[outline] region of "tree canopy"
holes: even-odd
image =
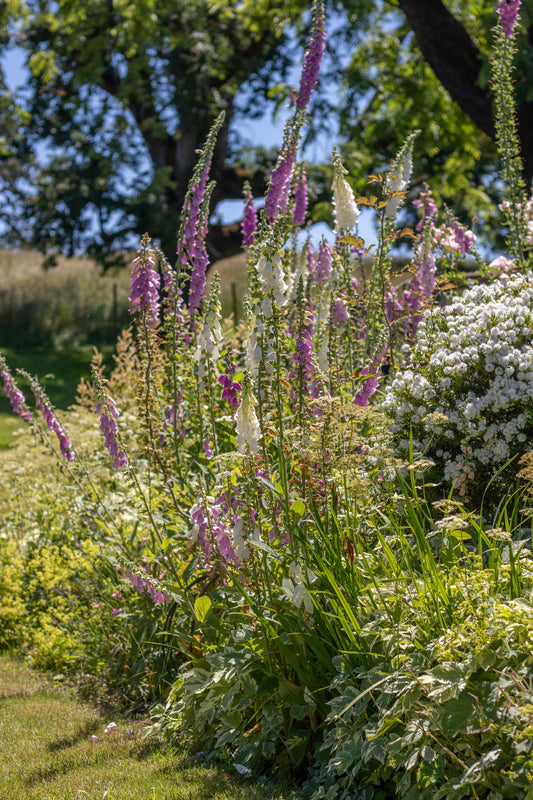
[[[498,179],[490,69],[490,59],[497,4],[491,0],[349,0],[344,4],[357,31],[352,55],[343,75],[344,92],[340,103],[340,129],[346,141],[344,151],[351,173],[362,177],[383,168],[414,128],[420,130],[415,149],[416,160],[414,174],[418,181],[427,180],[437,196],[464,216],[491,216],[500,197],[501,185]],[[533,88],[533,0],[523,0],[521,10],[522,22],[517,43],[515,85],[525,182],[529,190],[533,174]]]
[[[232,119],[242,105],[250,116],[261,114],[268,90],[284,76],[291,62],[285,48],[285,32],[298,3],[266,0],[248,2],[205,0],[106,0],[89,0],[82,4],[68,0],[29,0],[11,5],[11,40],[27,52],[30,75],[23,97],[24,119],[14,106],[9,116],[12,129],[27,149],[41,150],[44,169],[26,168],[33,187],[29,193],[27,183],[19,181],[18,192],[27,199],[23,215],[33,230],[33,244],[44,249],[86,250],[100,256],[124,243],[133,232],[139,236],[148,229],[169,256],[175,249],[177,219],[196,160],[196,153],[221,109],[227,114],[213,159],[213,176],[218,184],[214,199],[242,196],[242,176],[225,167]],[[211,231],[210,246],[217,256],[217,231]]]
[[[124,243],[149,231],[171,258],[175,250],[177,219],[199,149],[220,109],[227,113],[214,156],[212,172],[217,184],[213,201],[241,197],[243,178],[252,178],[255,195],[263,194],[268,177],[269,153],[258,147],[239,159],[238,115],[260,116],[274,90],[282,100],[291,93],[285,84],[291,65],[304,54],[293,46],[309,21],[306,0],[129,0],[88,0],[82,5],[72,0],[8,0],[0,10],[3,33],[0,48],[15,44],[27,53],[30,76],[18,99],[11,97],[0,80],[0,188],[5,199],[0,217],[7,228],[7,243],[27,242],[45,252],[89,252],[107,264]],[[328,67],[315,94],[311,136],[337,120],[346,163],[361,194],[368,175],[386,168],[411,131],[419,129],[414,176],[419,183],[426,179],[439,197],[464,216],[490,216],[499,197],[490,78],[491,29],[496,21],[496,4],[490,0],[333,0],[325,5],[330,18]],[[533,0],[523,0],[515,77],[524,174],[528,188],[533,174]],[[239,234],[211,226],[207,242],[212,260],[239,250]],[[315,178],[316,201],[325,200],[322,172]],[[314,220],[328,217],[328,205],[315,201]]]

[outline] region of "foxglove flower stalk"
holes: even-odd
[[[372,375],[366,380],[362,391],[355,396],[354,400],[355,404],[361,407],[367,407],[370,398],[376,391],[379,385],[380,377],[378,374]],[[368,373],[363,369],[360,375],[365,375]]]
[[[298,136],[296,131],[292,131],[288,129],[277,160],[276,166],[272,174],[269,188],[265,200],[265,213],[268,219],[271,223],[276,219],[280,212],[283,213],[287,208],[290,185],[295,163],[298,141]]]
[[[202,505],[194,505],[191,510],[190,517],[193,526],[189,532],[189,539],[193,542],[198,542],[203,551],[206,564],[210,564],[212,557],[212,548],[209,535],[209,520]]]
[[[416,336],[422,312],[433,295],[436,285],[436,264],[434,255],[427,243],[422,243],[421,249],[417,253],[417,259],[419,263],[418,269],[408,287],[404,292],[403,297],[407,312],[404,324],[404,334],[408,334],[412,337]]]
[[[104,441],[106,449],[113,458],[113,466],[115,470],[119,472],[123,469],[128,466],[128,459],[126,454],[120,445],[118,425],[116,421],[120,415],[113,399],[108,395],[103,394],[101,402],[96,405],[95,413],[100,417],[100,429],[104,436]]]
[[[331,324],[335,327],[340,327],[344,326],[347,322],[349,318],[349,312],[345,302],[340,299],[333,303],[332,307],[331,316]]]
[[[307,271],[309,275],[312,282],[316,282],[315,273],[317,264],[316,260],[315,251],[310,237],[307,241],[306,250]]]
[[[141,594],[145,588],[155,605],[156,604],[170,603],[172,599],[170,595],[159,588],[152,576],[142,576],[129,569],[126,574],[136,590]]]
[[[197,347],[193,355],[193,359],[198,363],[198,374],[200,378],[203,378],[206,372],[206,360],[209,360],[215,370],[221,354],[219,348],[223,337],[222,333],[220,320],[221,316],[221,309],[219,296],[220,292],[220,282],[218,273],[215,273],[211,286],[207,312],[205,316],[201,332],[199,336]]]
[[[388,322],[391,324],[403,313],[403,307],[398,296],[396,288],[392,285],[385,294],[385,311]]]
[[[296,339],[296,350],[295,359],[302,371],[303,380],[307,382],[316,368],[313,362],[313,341],[309,329],[305,328]]]
[[[410,135],[400,150],[385,181],[385,191],[391,194],[397,192],[403,192],[407,187],[411,177],[413,165],[412,156],[414,141],[419,132],[417,131]],[[389,199],[386,205],[384,215],[386,219],[394,219],[403,202],[403,198],[400,195]]]
[[[497,9],[500,19],[503,31],[507,38],[512,38],[515,25],[516,25],[519,13],[521,2],[521,0],[501,0]]]
[[[138,256],[133,262],[133,267],[131,279],[131,288],[129,298],[131,304],[130,313],[144,312],[146,323],[149,328],[156,328],[159,317],[159,299],[160,277],[155,269],[156,259],[154,251],[146,249],[149,239],[145,238],[143,242],[143,249],[138,251]]]
[[[240,383],[233,380],[236,368],[234,362],[227,365],[226,372],[218,377],[217,380],[223,388],[222,397],[228,404],[232,410],[237,410],[239,403],[238,392],[240,392],[242,388]]]
[[[243,382],[243,397],[240,405],[236,413],[237,451],[242,455],[249,453],[254,454],[258,452],[260,447],[259,443],[262,436],[259,423],[255,411],[256,400],[252,392],[252,385],[249,376],[245,375]]]
[[[205,293],[205,283],[206,269],[209,261],[205,243],[209,213],[209,204],[212,187],[209,183],[209,173],[216,139],[224,120],[223,112],[217,119],[211,129],[190,183],[187,195],[182,212],[182,224],[178,238],[177,255],[179,264],[183,272],[190,273],[191,278],[189,294],[189,310],[192,316],[200,305]]]
[[[4,390],[10,402],[14,412],[21,418],[29,422],[32,420],[32,416],[26,404],[24,396],[17,386],[3,359],[0,359],[0,367],[2,367],[0,374],[3,379]]]
[[[71,462],[75,459],[71,444],[65,429],[59,422],[55,416],[53,411],[46,398],[37,390],[35,394],[36,403],[37,407],[41,412],[47,428],[51,431],[55,433],[58,439],[61,453],[65,459]]]
[[[335,231],[338,235],[342,231],[351,231],[356,226],[358,217],[360,212],[355,202],[353,191],[343,176],[348,173],[343,166],[340,157],[334,148],[332,163],[334,169],[333,188],[333,199],[335,215]]]
[[[370,397],[374,395],[379,385],[381,374],[381,365],[384,355],[382,353],[374,362],[369,369],[362,369],[360,373],[362,377],[368,376],[365,381],[362,391],[355,395],[354,400],[355,404],[361,407],[365,407],[368,405]]]
[[[294,203],[292,213],[292,218],[294,226],[304,226],[308,204],[307,181],[305,167],[301,164],[296,173],[294,185]]]
[[[413,200],[413,204],[421,214],[421,219],[417,222],[416,230],[420,232],[424,229],[426,222],[428,218],[432,220],[436,217],[438,210],[433,197],[431,190],[426,187],[426,191],[422,191],[419,196],[420,197]]]
[[[331,248],[323,236],[320,243],[318,257],[316,263],[316,269],[314,275],[314,279],[316,283],[321,284],[325,283],[331,277],[332,269],[332,256],[333,256]]]
[[[473,232],[454,221],[449,224],[444,223],[438,227],[432,227],[432,237],[435,243],[445,251],[466,255],[472,251],[476,237]]]
[[[162,263],[163,286],[165,298],[165,304],[168,316],[172,319],[175,326],[178,330],[182,326],[183,320],[182,312],[183,310],[183,301],[180,288],[179,288],[176,274],[165,259]]]
[[[241,225],[241,229],[243,237],[243,246],[247,248],[253,245],[255,241],[255,235],[257,228],[257,212],[254,204],[254,200],[249,182],[245,182],[244,191],[245,207],[243,219]]]
[[[314,27],[308,47],[305,53],[300,84],[299,92],[296,104],[297,109],[305,109],[308,104],[318,79],[325,46],[325,24],[324,9],[322,0],[316,0],[312,11]]]
[[[264,255],[260,257],[256,265],[257,275],[263,292],[264,298],[262,305],[263,316],[268,319],[272,316],[272,311],[271,298],[273,298],[278,307],[284,307],[288,301],[287,295],[288,287],[286,283],[283,268],[281,254],[277,252],[270,258]]]
[[[205,243],[205,239],[208,225],[208,209],[207,204],[202,210],[202,215],[196,229],[196,234],[191,244],[189,252],[192,264],[192,269],[190,281],[189,300],[189,312],[192,316],[196,310],[200,307],[201,303],[205,296],[206,276],[209,259]]]

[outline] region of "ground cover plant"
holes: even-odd
[[[122,334],[111,372],[95,354],[91,382],[80,383],[78,405],[59,417],[38,381],[26,371],[21,374],[34,395],[36,410],[29,406],[6,362],[0,363],[5,393],[36,439],[26,436],[1,460],[3,646],[22,649],[36,665],[72,675],[81,692],[114,707],[125,702],[140,712],[151,708],[152,733],[227,761],[240,774],[289,773],[312,798],[531,798],[531,701],[532,559],[528,477],[530,352],[529,208],[520,177],[510,79],[519,2],[500,3],[493,65],[498,127],[508,195],[503,210],[511,257],[486,265],[475,250],[475,235],[424,191],[416,199],[420,220],[415,231],[396,221],[408,197],[416,132],[408,138],[386,174],[370,177],[368,196],[355,198],[337,152],[332,157],[335,240],[313,244],[306,230],[306,179],[296,156],[324,45],[323,7],[317,1],[299,89],[260,216],[248,191],[243,233],[248,258],[248,289],[242,321],[222,320],[218,276],[206,287],[205,237],[212,186],[208,175],[220,118],[200,154],[179,227],[176,270],[145,235],[133,264],[129,302],[137,327]],[[360,205],[372,206],[378,222],[378,246],[368,249],[356,232]],[[412,247],[409,267],[401,280],[393,273],[392,248],[400,241]],[[467,256],[475,260],[477,285],[458,296],[458,271]],[[63,480],[51,481],[47,466],[51,450],[59,460]]]

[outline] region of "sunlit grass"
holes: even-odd
[[[24,667],[20,662],[4,656],[0,658],[0,797],[15,800],[101,800],[240,800],[296,800],[298,794],[250,784],[219,768],[205,768],[185,754],[164,750],[142,738],[145,721],[116,718],[117,728],[105,734],[106,726],[110,720],[100,715],[93,709],[80,705],[71,694]]]

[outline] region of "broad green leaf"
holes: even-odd
[[[204,622],[210,610],[212,604],[211,600],[208,596],[204,595],[195,599],[195,613],[197,618],[200,622]]]

